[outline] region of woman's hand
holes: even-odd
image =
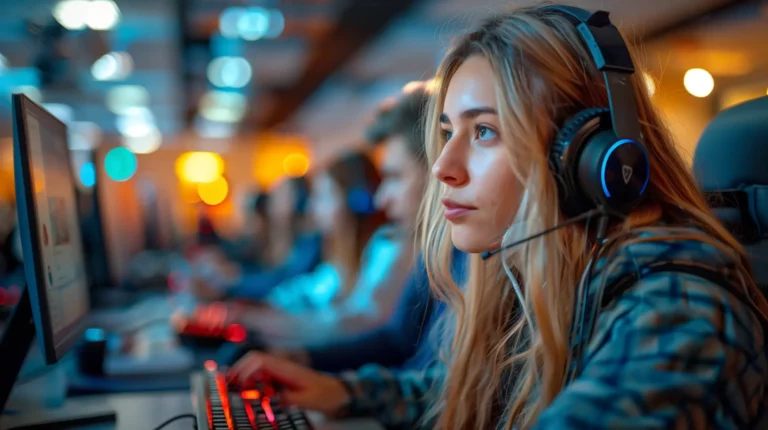
[[[350,394],[339,379],[320,373],[287,360],[279,358],[260,352],[250,352],[236,363],[229,371],[228,378],[232,381],[236,381],[245,386],[251,381],[266,378],[274,379],[278,383],[282,385],[281,397],[289,404],[302,408],[321,412],[330,415],[336,415],[350,401]]]

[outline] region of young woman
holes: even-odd
[[[303,177],[286,179],[274,188],[267,199],[266,195],[262,195],[253,200],[251,221],[257,221],[262,217],[261,236],[262,244],[250,244],[249,249],[261,245],[256,260],[248,264],[236,264],[217,252],[208,258],[195,261],[195,271],[193,280],[194,290],[198,297],[208,299],[234,298],[255,301],[263,300],[277,285],[286,280],[309,272],[315,269],[322,259],[322,241],[320,235],[308,228],[307,208],[308,204],[309,186],[307,179]]]
[[[650,166],[650,180],[640,202],[626,216],[609,222],[572,223],[485,259],[472,255],[468,283],[461,289],[450,281],[447,258],[451,245],[474,254],[492,251],[553,228],[572,217],[572,194],[562,193],[564,179],[588,182],[587,171],[568,179],[556,173],[562,136],[578,134],[569,119],[588,108],[610,106],[605,80],[576,27],[578,19],[547,6],[499,14],[459,40],[444,59],[437,74],[438,90],[429,116],[428,139],[434,176],[425,201],[425,256],[434,288],[452,307],[442,364],[422,373],[395,373],[373,366],[337,377],[321,375],[265,355],[251,354],[233,369],[232,376],[243,379],[262,371],[286,382],[286,400],[331,414],[346,413],[374,415],[391,428],[413,428],[422,422],[439,429],[536,428],[767,428],[768,391],[764,325],[768,306],[753,283],[750,265],[738,243],[713,218],[647,96],[641,79],[634,75],[613,95],[615,119],[633,108]],[[584,16],[583,30],[595,30],[599,39],[613,31],[604,15]],[[604,182],[629,184],[637,173],[631,164],[619,165],[618,176]],[[623,56],[614,38],[611,55],[602,57],[612,62]],[[609,121],[602,110],[590,114]]]
[[[352,290],[360,272],[364,249],[376,230],[384,224],[385,216],[374,207],[373,198],[381,179],[374,165],[364,154],[350,153],[333,162],[327,169],[319,173],[313,180],[310,207],[315,223],[323,235],[326,260],[314,272],[288,280],[271,292],[266,301],[273,307],[289,313],[298,313],[311,309],[320,308],[347,297]]]

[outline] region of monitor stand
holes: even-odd
[[[3,367],[0,372],[0,414],[6,412],[5,408],[22,366],[35,337],[35,330],[32,309],[28,290],[23,286],[21,296],[0,340],[0,357],[3,357]],[[37,428],[56,429],[62,429],[108,422],[116,422],[116,411],[101,411],[96,413],[68,417],[55,421],[47,421],[15,428],[16,430]]]

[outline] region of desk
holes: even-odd
[[[67,400],[63,407],[55,409],[38,409],[18,415],[3,416],[0,420],[0,430],[25,424],[58,419],[78,413],[84,414],[111,409],[117,413],[117,423],[104,424],[87,427],[88,429],[151,430],[168,419],[181,414],[192,413],[192,406],[189,391],[146,394],[120,394],[76,397]],[[382,430],[383,428],[373,420],[348,420],[333,422],[323,422],[317,415],[309,414],[317,430]],[[192,418],[186,418],[168,425],[163,430],[188,430],[192,428]]]

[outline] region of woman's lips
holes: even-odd
[[[446,219],[451,220],[458,218],[476,209],[476,207],[471,206],[459,203],[454,201],[450,199],[444,198],[442,202],[445,208],[445,211],[444,215]]]

